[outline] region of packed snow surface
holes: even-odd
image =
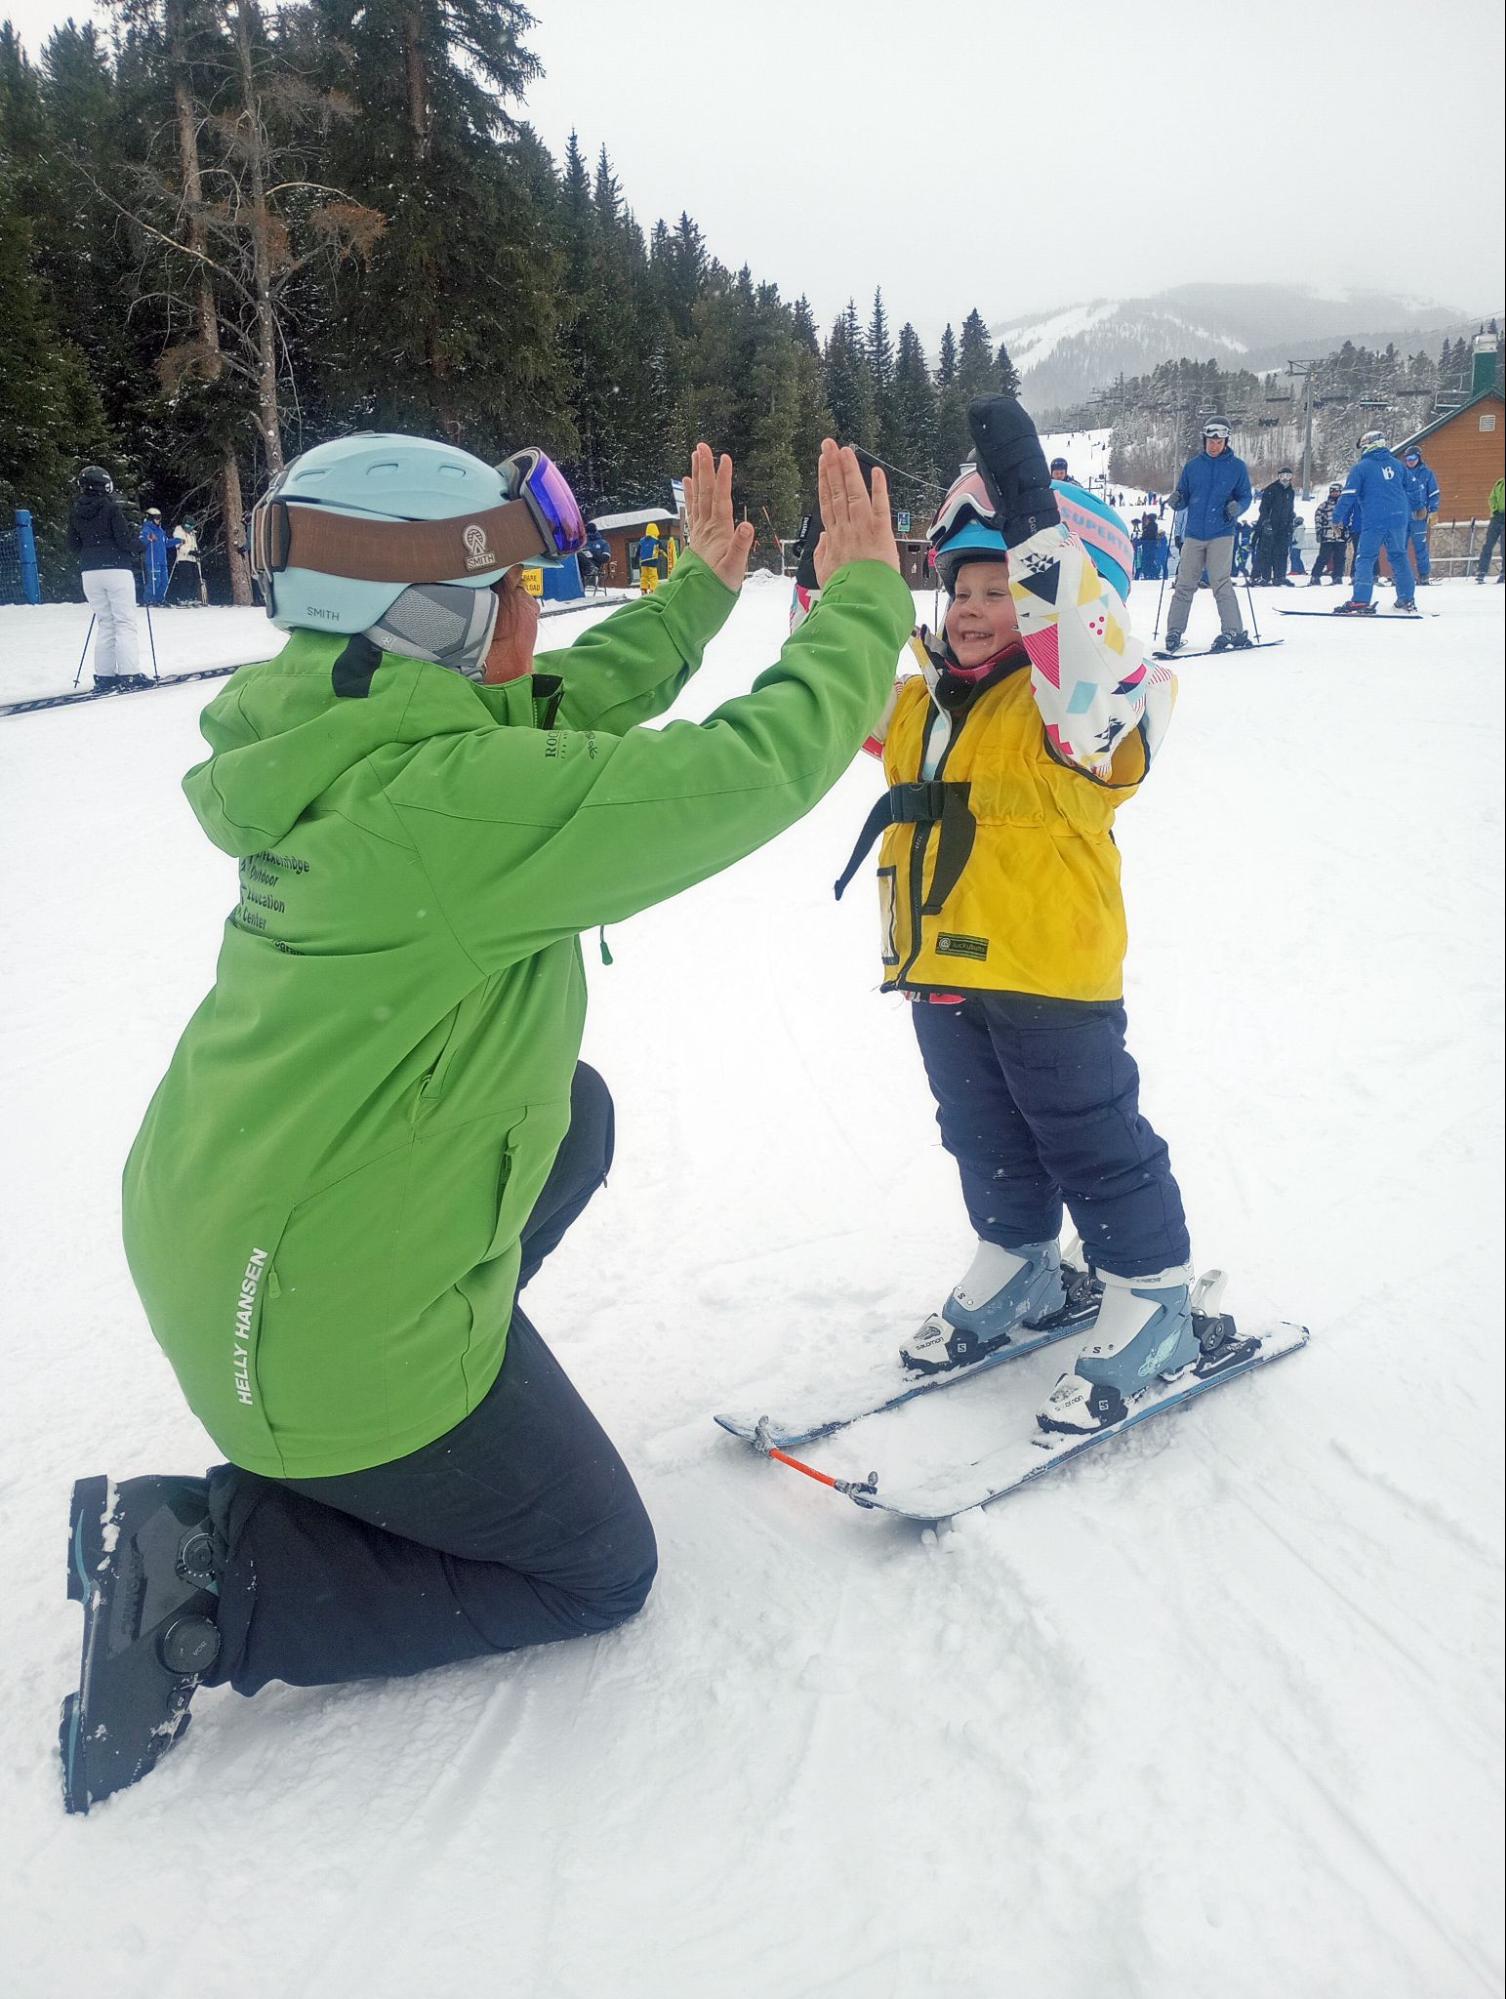
[[[661,1536],[662,1576],[643,1616],[611,1635],[385,1684],[198,1696],[188,1740],[142,1785],[73,1820],[57,1795],[56,1706],[77,1672],[81,1612],[65,1599],[65,1515],[75,1476],[200,1469],[212,1455],[144,1324],[118,1245],[118,1176],[133,1130],[210,971],[236,873],[200,836],[178,789],[213,682],[0,721],[0,1063],[8,1119],[0,1207],[6,1315],[0,1753],[8,1789],[0,1852],[7,1999],[96,1992],[117,1999],[388,1999],[495,1992],[509,1999],[1213,1999],[1458,1999],[1500,1992],[1500,917],[1499,692],[1503,591],[1443,584],[1420,625],[1284,621],[1256,597],[1281,650],[1189,662],[1163,762],[1119,820],[1132,927],[1127,1006],[1149,1114],[1169,1136],[1202,1263],[1226,1266],[1236,1316],[1305,1320],[1311,1346],[939,1536],[880,1520],[728,1440],[710,1414],[813,1392],[936,1307],[969,1261],[970,1237],[900,1000],[880,997],[871,895],[829,888],[880,782],[864,759],[795,831],[738,868],[613,932],[611,969],[592,949],[588,1055],[614,1087],[620,1146],[611,1181],[530,1292],[529,1309],[634,1467]],[[786,585],[754,583],[681,707],[702,717],[775,656],[785,624]],[[70,677],[83,631],[80,611],[0,611],[0,667]],[[172,611],[158,633],[205,660],[266,650],[266,628],[237,613]],[[992,1378],[1002,1423],[1029,1420],[1003,1368]],[[938,1416],[984,1385],[932,1398]]]

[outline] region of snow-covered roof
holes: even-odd
[[[593,517],[588,523],[592,528],[604,532],[622,528],[643,527],[651,523],[673,523],[678,517],[673,513],[664,510],[646,509]]]

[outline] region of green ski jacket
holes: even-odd
[[[620,610],[517,682],[485,687],[439,665],[384,654],[368,685],[331,684],[345,639],[300,631],[274,660],[239,670],[202,718],[211,754],[184,782],[209,839],[240,862],[240,903],[227,920],[213,988],[188,1024],[125,1165],[125,1252],[150,1323],[194,1411],[231,1462],[270,1476],[320,1477],[392,1461],[454,1428],[488,1391],[503,1361],[525,1223],[566,1129],[587,996],[578,933],[631,915],[730,865],[796,821],[834,784],[881,713],[914,615],[910,591],[881,563],[846,566],[755,687],[698,725],[638,726],[670,706],[736,601],[703,561],[688,555],[658,593]]]

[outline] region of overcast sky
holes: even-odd
[[[591,158],[604,141],[640,224],[689,209],[718,256],[811,301],[823,327],[853,294],[865,308],[881,283],[894,327],[911,318],[931,345],[942,322],[976,303],[991,322],[1093,298],[1144,294],[1191,281],[1274,281],[1377,288],[1477,314],[1503,304],[1501,0],[1249,0],[1234,8],[1192,0],[758,0],[758,4],[632,5],[629,0],[529,0],[539,20],[528,39],[548,72],[522,108],[558,157],[573,126]],[[0,0],[34,57],[57,21],[97,10],[50,0]]]

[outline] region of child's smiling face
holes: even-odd
[[[945,632],[957,661],[964,668],[978,667],[1019,640],[1019,629],[1009,586],[1006,562],[996,560],[964,563],[957,572],[953,597],[945,619]]]

